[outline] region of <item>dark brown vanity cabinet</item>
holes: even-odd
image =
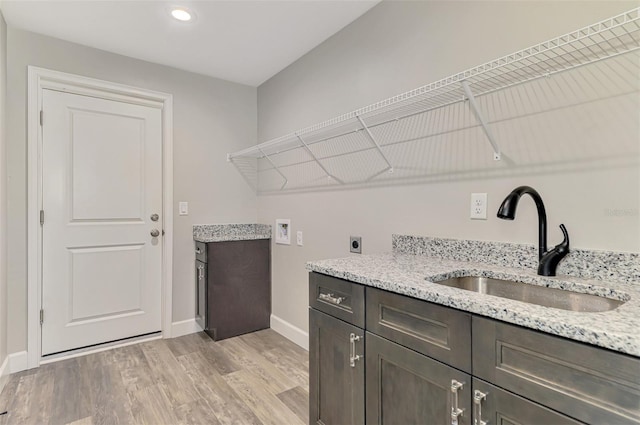
[[[196,321],[213,340],[219,340],[267,328],[270,326],[271,304],[271,274],[270,239],[265,239],[211,242],[205,243],[196,241]]]
[[[387,424],[515,425],[640,424],[640,361],[636,358],[497,321],[458,310],[311,272],[310,280],[310,422],[316,424]]]

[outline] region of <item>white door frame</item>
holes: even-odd
[[[46,69],[32,66],[28,66],[28,104],[27,175],[28,195],[27,208],[27,285],[28,292],[27,307],[27,368],[39,367],[41,360],[41,330],[39,318],[42,298],[42,231],[39,214],[42,204],[42,128],[40,124],[40,112],[42,108],[43,89],[51,89],[64,92],[119,101],[158,108],[162,111],[162,152],[164,236],[162,240],[163,245],[162,268],[162,334],[165,339],[171,337],[172,311],[173,207],[173,156],[172,95]]]

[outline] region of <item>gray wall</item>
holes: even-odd
[[[256,198],[235,169],[226,162],[226,154],[256,143],[256,89],[113,54],[9,27],[8,32],[8,142],[8,218],[9,222],[8,243],[11,248],[8,253],[9,311],[8,349],[10,353],[25,350],[27,326],[26,305],[27,296],[26,213],[26,122],[27,64],[174,94],[174,209],[173,322],[194,318],[193,251],[192,224],[208,223],[254,222],[256,218]],[[189,201],[189,216],[179,216],[176,205],[180,201]]]
[[[494,217],[500,203],[510,190],[523,183],[537,188],[545,200],[549,217],[549,243],[560,242],[559,223],[566,223],[575,248],[639,252],[640,248],[638,141],[638,91],[630,96],[530,116],[534,125],[518,133],[526,143],[517,145],[502,139],[505,154],[513,153],[516,147],[529,156],[537,156],[544,167],[533,167],[524,173],[505,168],[499,177],[480,173],[472,178],[445,177],[427,183],[333,191],[263,195],[258,198],[258,221],[273,224],[276,218],[291,218],[291,232],[304,231],[304,245],[273,245],[273,314],[301,329],[307,331],[307,274],[303,266],[307,260],[347,256],[349,235],[362,235],[364,254],[391,250],[391,233],[524,243],[537,243],[537,221],[533,202],[524,199],[514,222],[505,222]],[[433,1],[417,2],[385,1],[258,88],[258,142],[263,142],[422,85],[638,6],[636,2],[483,2]],[[468,218],[471,192],[488,192],[488,221],[473,221]],[[610,149],[627,156],[628,161],[604,161]],[[585,152],[594,153],[596,160],[583,167],[576,159]],[[625,115],[622,127],[609,120],[609,110]],[[492,155],[485,140],[478,140],[484,156]],[[442,163],[455,160],[457,152],[446,153]],[[558,138],[552,142],[534,136],[541,133]],[[550,84],[561,84],[568,76],[553,77]],[[559,154],[564,155],[561,162],[549,168]],[[465,158],[471,169],[475,158]]]
[[[7,214],[6,181],[7,176],[6,169],[6,129],[7,125],[6,116],[6,80],[7,72],[6,61],[7,31],[6,24],[1,13],[0,16],[0,366],[3,363],[7,355],[7,251],[6,224]]]

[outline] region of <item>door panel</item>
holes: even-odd
[[[145,204],[144,190],[145,186],[144,177],[145,120],[141,118],[109,114],[96,111],[69,109],[72,128],[72,133],[70,166],[72,175],[72,187],[70,193],[72,200],[72,221],[121,220],[131,220],[142,221]]]
[[[111,316],[126,314],[138,314],[142,312],[141,307],[142,286],[144,268],[143,245],[116,246],[74,249],[69,249],[71,270],[70,275],[71,279],[70,284],[69,317],[70,323],[77,323],[98,318],[102,320]],[[111,267],[115,263],[119,267]]]
[[[43,92],[42,199],[46,219],[42,229],[43,252],[42,303],[45,315],[42,330],[42,355],[50,354],[161,330],[161,290],[162,246],[160,238],[149,235],[152,229],[162,230],[162,219],[155,223],[148,217],[162,212],[162,148],[161,111],[155,108],[48,90]]]

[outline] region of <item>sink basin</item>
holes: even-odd
[[[624,301],[593,295],[511,281],[482,277],[466,276],[468,277],[456,277],[433,283],[480,293],[524,302],[554,308],[579,312],[602,312],[612,310],[622,305]]]

